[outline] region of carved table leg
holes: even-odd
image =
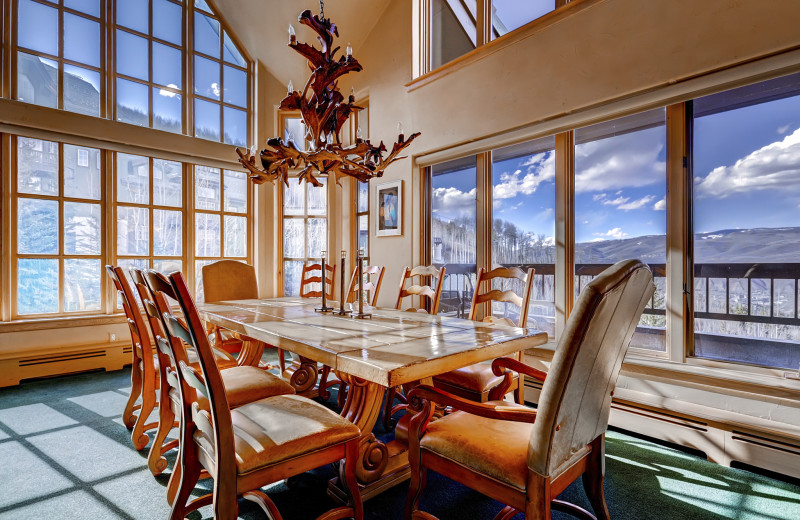
[[[242,348],[237,359],[237,365],[242,366],[252,366],[259,367],[265,346],[263,342],[244,336],[239,336],[243,343],[242,344]]]
[[[386,387],[345,374],[338,373],[339,378],[349,387],[342,415],[358,426],[361,431],[359,457],[356,474],[363,501],[368,499],[391,487],[408,479],[410,475],[407,452],[407,436],[396,431],[396,439],[386,444],[376,439],[372,431],[380,414]],[[338,478],[333,478],[329,484],[328,492],[331,497],[346,504],[347,495],[339,485]],[[403,430],[405,419],[408,414],[398,423],[398,430]]]
[[[293,359],[291,365],[287,367],[283,374],[283,378],[289,381],[297,394],[312,397],[316,396],[315,388],[318,376],[318,366],[316,362],[298,355],[296,359],[293,354]]]

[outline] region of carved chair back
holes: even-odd
[[[142,362],[146,365],[149,361],[151,368],[153,356],[152,344],[136,300],[122,268],[117,266],[106,265],[106,270],[114,285],[120,298],[121,302],[131,334],[133,352],[134,354],[134,363]]]
[[[362,268],[362,273],[368,280],[370,276],[378,276],[374,281],[370,280],[363,283],[363,290],[370,296],[366,302],[368,305],[375,306],[382,282],[385,271],[385,267],[381,266],[367,266]],[[351,303],[356,301],[356,294],[358,291],[358,281],[357,276],[358,270],[356,266],[354,269],[348,285],[346,303]]]
[[[255,268],[251,265],[233,260],[221,260],[202,267],[202,274],[205,302],[215,302],[227,300],[241,300],[258,298],[258,288]]]
[[[427,297],[428,307],[408,308],[403,310],[422,312],[428,312],[435,315],[438,311],[446,269],[443,265],[440,269],[434,266],[417,266],[413,268],[405,267],[402,274],[395,308],[400,310],[403,298],[411,296]],[[422,285],[423,278],[429,276],[435,278],[430,285]],[[414,283],[410,286],[406,288],[406,281],[416,277],[420,283]]]
[[[314,263],[316,264],[304,265],[302,270],[300,291],[299,294],[302,298],[322,298],[322,288],[319,290],[312,290],[310,284],[322,284],[322,267],[320,263]],[[326,264],[326,270],[324,287],[326,291],[326,298],[330,299],[334,299],[334,284],[336,265]]]
[[[526,272],[516,267],[498,267],[488,271],[482,268],[479,269],[471,306],[469,313],[469,320],[475,320],[480,304],[488,302],[490,306],[488,315],[483,320],[484,322],[501,323],[524,328],[527,322],[528,309],[533,282],[534,268],[529,268]],[[515,305],[519,310],[519,317],[516,323],[506,317],[495,317],[492,313],[492,302],[496,302]],[[520,293],[515,292],[514,285],[521,285],[522,289]],[[495,282],[500,282],[501,289],[494,288]]]
[[[570,461],[583,455],[586,446],[606,431],[608,423],[611,399],[623,359],[642,312],[655,289],[649,267],[636,260],[626,260],[618,263],[604,271],[583,289],[566,324],[542,389],[537,415],[529,442],[528,465],[531,470],[543,476],[555,475],[558,469],[567,467]]]
[[[185,363],[181,363],[178,372],[184,395],[193,390],[207,399],[209,408],[201,407],[194,403],[184,402],[184,412],[191,425],[204,432],[214,443],[212,447],[216,471],[214,482],[215,487],[230,485],[236,485],[237,469],[236,465],[231,414],[220,371],[200,317],[181,272],[169,274],[169,280],[181,309],[185,322],[181,320],[171,312],[164,313],[165,323],[168,334],[179,339],[187,345],[196,349],[199,358],[200,372]],[[181,441],[193,442],[191,438],[185,438]]]

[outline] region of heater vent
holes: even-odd
[[[92,350],[78,351],[65,354],[60,354],[20,359],[19,362],[19,367],[26,367],[30,366],[51,364],[77,360],[106,357],[106,351],[103,349],[94,349]]]

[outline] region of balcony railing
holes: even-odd
[[[783,368],[798,368],[800,361],[800,263],[704,263],[694,265],[694,308],[695,330],[694,355],[701,357]],[[476,264],[446,264],[447,274],[444,281],[440,312],[461,317],[467,317],[474,289]],[[638,332],[639,339],[649,337],[654,340],[638,346],[662,351],[666,308],[666,272],[664,264],[650,264],[657,289],[644,311],[644,317]],[[524,269],[535,268],[534,292],[529,313],[529,326],[549,329],[555,318],[553,293],[555,269],[554,264],[510,264]],[[611,264],[575,264],[575,298],[590,281]]]

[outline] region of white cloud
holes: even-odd
[[[544,154],[536,154],[531,157],[522,165],[526,167],[526,172],[523,177],[523,172],[519,169],[512,173],[502,173],[500,176],[500,183],[493,187],[493,195],[495,199],[503,199],[512,198],[518,195],[530,195],[534,193],[542,183],[553,181],[555,177],[555,154],[551,152]]]
[[[625,238],[629,236],[628,234],[624,232],[621,228],[617,227],[612,229],[605,233],[593,233],[593,235],[601,238],[593,240],[594,241],[602,240],[606,238],[619,239]]]
[[[474,213],[476,209],[476,188],[464,192],[454,187],[449,187],[445,188],[437,188],[432,191],[433,204],[435,208],[434,212],[439,219],[451,220],[463,215]]]
[[[787,133],[790,129],[791,128],[790,125],[785,125],[778,128],[777,131],[778,134],[783,135]]]
[[[736,161],[733,165],[714,168],[706,177],[695,177],[695,193],[701,197],[725,198],[734,194],[765,190],[797,190],[800,186],[800,128],[780,141],[774,142],[759,149]]]
[[[665,197],[653,204],[653,210],[659,211],[663,211],[666,210],[666,204]]]
[[[655,195],[647,195],[639,199],[619,205],[618,209],[626,211],[640,209],[647,205],[655,199]]]
[[[665,161],[658,159],[665,145],[663,126],[618,136],[611,139],[605,139],[579,144],[575,150],[577,171],[575,185],[578,192],[619,190],[625,188],[640,187],[663,182],[665,171]]]
[[[605,193],[601,193],[601,194],[593,196],[593,201],[600,202],[604,205],[617,207],[615,208],[626,211],[638,209],[641,209],[655,199],[655,195],[647,195],[631,202],[629,197],[618,196],[616,199],[608,199]],[[621,195],[621,191],[616,193]]]

